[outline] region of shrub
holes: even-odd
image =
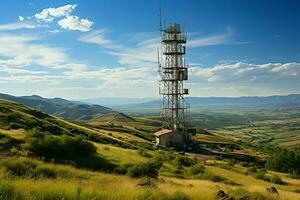
[[[131,177],[136,177],[134,178],[141,177],[146,177],[157,178],[158,176],[158,172],[162,165],[162,163],[158,161],[151,161],[149,162],[136,165],[133,166],[128,168],[127,174]]]
[[[270,179],[270,182],[276,184],[282,184],[280,185],[284,184],[284,183],[281,178],[277,175],[273,175]]]
[[[270,181],[268,177],[265,175],[265,171],[260,171],[256,173],[255,178],[266,181],[270,182],[268,181]]]
[[[172,172],[176,174],[176,175],[183,174],[184,171],[182,166],[175,166],[172,170]]]
[[[9,129],[19,129],[23,127],[19,124],[14,122],[10,122],[12,123],[9,123]]]
[[[121,174],[126,174],[128,170],[128,166],[122,165],[119,166],[114,169],[114,173]]]
[[[55,136],[51,135],[46,132],[43,132],[37,129],[33,129],[29,131],[26,140],[25,148],[37,155],[43,157],[50,159],[52,158],[64,160],[72,160],[79,157],[88,157],[93,155],[96,153],[96,149],[93,144],[85,140],[81,137],[76,137],[74,138],[66,135],[60,136]]]
[[[175,155],[171,152],[162,151],[158,152],[156,151],[154,154],[154,159],[162,161],[173,161],[175,159]]]
[[[11,122],[18,122],[21,116],[19,116],[21,115],[15,112],[13,112],[6,115],[6,121]]]
[[[244,167],[249,167],[249,163],[247,162],[241,162],[240,165]]]
[[[180,166],[184,166],[188,167],[196,164],[197,162],[194,160],[190,158],[185,156],[177,155],[175,161],[175,165]]]
[[[197,164],[193,166],[190,168],[190,170],[191,174],[196,175],[200,173],[203,173],[205,169],[203,165]]]
[[[20,158],[16,159],[14,159],[6,160],[0,163],[1,167],[5,170],[4,171],[13,176],[23,176],[34,177],[38,177],[55,178],[56,176],[56,171],[52,169],[47,167],[43,167],[38,165],[34,162],[26,159]]]
[[[36,168],[37,164],[31,161],[23,159],[15,159],[11,160],[6,160],[1,162],[1,166],[3,167],[6,172],[14,176],[23,176],[32,174],[32,171]]]
[[[271,156],[267,159],[266,165],[265,165],[267,169],[283,172],[288,173],[300,174],[300,153],[295,151],[285,149],[281,148],[276,148],[278,149],[275,149]]]
[[[290,173],[289,177],[290,177],[294,179],[300,179],[300,174],[298,173],[294,170]]]
[[[255,166],[251,166],[247,168],[247,172],[252,173],[258,172],[257,171],[257,170]]]
[[[144,149],[143,148],[139,148],[141,149],[138,149],[138,154],[144,156],[145,157],[149,157],[147,158],[151,157],[151,154]]]

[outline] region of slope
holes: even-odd
[[[98,105],[87,104],[79,102],[74,102],[59,98],[52,98],[54,99],[44,98],[36,95],[30,96],[17,97],[9,95],[4,94],[0,94],[0,99],[4,99],[20,103],[36,109],[49,114],[66,119],[79,120],[88,120],[93,119],[96,115],[116,112],[112,110],[112,109]]]

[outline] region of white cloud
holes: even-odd
[[[22,29],[30,29],[35,28],[35,25],[29,22],[20,21],[18,22],[13,23],[5,24],[0,25],[0,31],[8,31]]]
[[[107,53],[116,56],[120,64],[135,67],[147,66],[150,67],[156,67],[157,59],[157,51],[160,46],[160,38],[156,34],[154,37],[153,33],[138,33],[132,34],[126,40],[131,41],[131,38],[143,40],[144,41],[139,42],[133,46],[127,46],[121,45],[114,41],[108,39],[104,36],[105,30],[99,30],[80,37],[78,40],[84,42],[97,44],[107,49]],[[193,34],[192,39],[188,41],[187,48],[193,48],[203,46],[217,45],[228,44],[245,44],[245,42],[236,42],[234,39],[234,34],[233,30],[229,26],[224,33],[218,35],[206,36],[198,38]],[[209,54],[204,55],[209,57]]]
[[[107,30],[97,30],[85,35],[78,38],[79,41],[88,43],[92,43],[97,44],[104,48],[108,49],[107,53],[118,57],[118,62],[123,65],[126,65],[132,67],[143,67],[148,66],[148,67],[152,66],[153,67],[157,61],[157,49],[159,45],[159,38],[157,37],[145,39],[143,42],[138,43],[132,47],[125,46],[117,43],[117,42],[108,39],[103,35]],[[132,36],[135,37],[135,35]]]
[[[210,82],[225,82],[235,84],[233,83],[242,82],[261,81],[266,82],[272,80],[280,80],[288,78],[292,78],[295,77],[300,78],[300,63],[277,63],[259,64],[255,64],[243,63],[239,62],[234,64],[223,64],[212,67],[203,68],[199,67],[194,67],[190,68],[190,73],[193,81],[197,82],[201,82],[205,81]]]
[[[187,41],[187,45],[192,48],[195,47],[207,46],[214,45],[225,44],[231,41],[232,41],[233,38],[232,38],[234,34],[231,28],[227,28],[226,32],[225,32],[221,34],[208,36],[197,38],[192,38],[192,39]]]
[[[84,32],[90,31],[93,24],[93,22],[88,20],[89,19],[80,19],[80,18],[76,16],[70,15],[65,18],[58,21],[58,23],[63,29],[76,30]]]
[[[34,75],[43,74],[47,74],[47,72],[45,71],[35,71],[23,69],[14,68],[4,67],[0,67],[0,72],[3,71],[1,72],[5,72],[9,74],[16,75]]]
[[[51,68],[57,68],[61,66],[68,58],[63,49],[40,44],[32,44],[32,42],[40,40],[41,38],[34,36],[21,36],[6,34],[8,35],[0,35],[0,53],[4,58],[0,59],[0,64],[4,66],[9,66],[15,68],[22,68],[32,66],[39,66]]]
[[[34,15],[35,19],[39,22],[44,22],[49,23],[53,21],[57,18],[62,18],[57,22],[59,26],[63,29],[74,30],[85,32],[90,31],[93,24],[93,22],[87,19],[83,19],[77,16],[71,14],[77,6],[77,4],[67,4],[67,5],[55,8],[47,8],[42,10],[41,12]]]
[[[13,84],[18,83],[32,83],[41,82],[51,84],[56,84],[62,80],[70,79],[70,77],[62,74],[62,71],[86,71],[86,64],[73,62],[68,56],[64,49],[43,44],[35,44],[44,38],[32,35],[24,35],[0,34],[0,83],[9,83]]]
[[[157,51],[159,44],[159,38],[152,38],[139,43],[134,47],[128,47],[113,51],[110,51],[107,53],[118,56],[118,61],[120,64],[127,65],[134,67],[143,67],[141,66],[147,67],[151,67],[157,69]]]
[[[50,8],[44,9],[39,13],[35,14],[35,18],[38,20],[40,20],[46,22],[51,22],[55,19],[54,18],[60,17],[69,16],[72,12],[77,6],[77,4],[72,4],[74,5],[69,4],[67,5],[56,8]]]
[[[20,16],[18,17],[19,21],[24,21],[24,17],[22,16]]]
[[[85,35],[79,37],[78,40],[79,41],[89,43],[97,44],[101,46],[109,49],[122,48],[122,45],[115,44],[114,42],[108,39],[104,36],[104,33],[107,31],[103,29],[104,30],[97,30]]]

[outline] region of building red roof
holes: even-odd
[[[162,130],[155,132],[154,135],[158,137],[162,135],[169,134],[173,132],[172,130],[166,129],[162,129]]]

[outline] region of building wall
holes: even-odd
[[[169,134],[161,135],[160,137],[156,137],[156,143],[163,146],[175,146],[182,145],[182,135],[180,134],[175,133],[171,133]]]

